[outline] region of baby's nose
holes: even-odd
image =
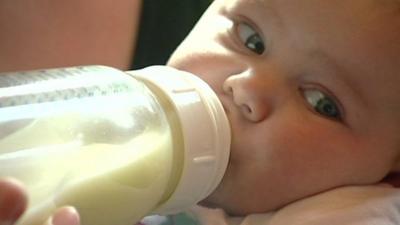
[[[270,107],[267,99],[265,90],[263,90],[262,85],[259,84],[256,78],[249,75],[239,74],[241,75],[234,75],[230,76],[224,81],[223,85],[223,89],[225,93],[232,97],[235,104],[239,109],[243,116],[250,121],[255,122],[260,122],[267,118],[269,113]]]

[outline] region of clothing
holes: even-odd
[[[130,69],[137,69],[152,65],[162,65],[166,63],[169,57],[174,50],[182,41],[187,35],[200,17],[212,1],[213,0],[143,0],[142,9],[137,42],[133,61]]]

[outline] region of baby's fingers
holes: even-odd
[[[45,225],[80,225],[80,220],[78,212],[72,207],[65,207],[58,209],[52,217],[51,217],[46,221]]]

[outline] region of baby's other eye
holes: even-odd
[[[247,48],[259,55],[263,54],[265,50],[265,47],[264,42],[262,38],[254,28],[248,24],[244,22],[239,22],[236,27],[237,33],[239,38]]]
[[[316,112],[324,116],[332,119],[341,120],[342,118],[341,111],[340,113],[340,108],[334,99],[334,98],[331,97],[316,89],[307,89],[302,91],[306,100],[313,108]]]

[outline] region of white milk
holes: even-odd
[[[42,149],[35,149],[21,150],[14,160],[10,159],[13,153],[3,155],[0,159],[0,174],[13,175],[27,185],[31,205],[38,205],[26,214],[19,224],[41,224],[57,207],[67,205],[75,206],[80,214],[83,225],[131,225],[150,212],[160,203],[160,199],[165,199],[169,193],[165,193],[171,174],[173,157],[172,142],[169,132],[148,131],[129,142],[122,145],[96,144],[81,147],[79,143],[70,143],[46,147]],[[46,122],[36,121],[34,123],[3,139],[0,143],[0,150],[11,143],[21,142],[20,136],[34,137],[34,134],[27,135],[32,131],[51,129]],[[39,156],[38,152],[43,152],[46,156]],[[30,152],[35,152],[35,155],[30,155]],[[31,141],[25,139],[25,143]],[[33,142],[38,142],[34,138]]]

